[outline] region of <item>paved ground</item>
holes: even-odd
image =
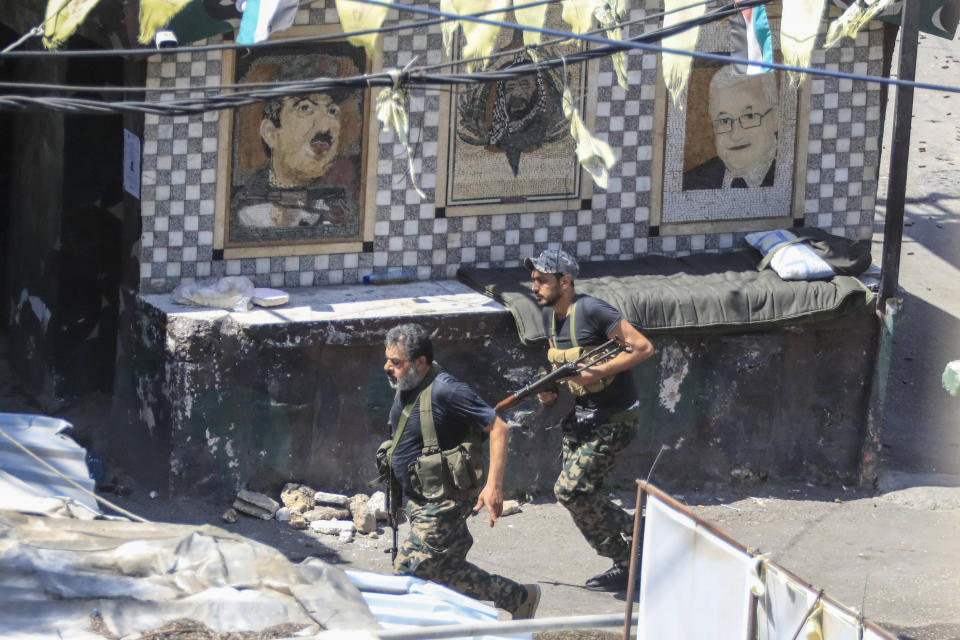
[[[948,396],[939,383],[946,362],[960,357],[960,127],[960,96],[918,92],[912,134],[910,173],[901,279],[906,307],[896,328],[882,435],[881,491],[857,490],[853,488],[777,487],[763,484],[674,490],[674,494],[697,513],[746,545],[768,553],[782,565],[844,603],[865,610],[866,616],[906,639],[927,640],[960,639],[960,460],[960,400]],[[479,517],[471,526],[477,541],[470,558],[477,564],[525,582],[538,582],[544,588],[541,616],[624,611],[624,594],[596,594],[580,587],[585,578],[608,567],[604,561],[594,556],[559,505],[546,500],[525,505],[522,512],[504,519],[492,530]],[[315,539],[276,523],[246,518],[227,526],[218,517],[229,505],[198,502],[159,502],[139,490],[117,501],[147,518],[180,522],[213,523],[277,546],[294,560],[317,554],[341,566],[388,571],[387,539],[362,539],[341,546],[332,539]],[[926,37],[922,42],[918,74],[921,80],[956,84],[960,74],[960,43]],[[5,370],[3,341],[0,335],[0,411],[37,411],[18,391]],[[96,419],[103,400],[98,398],[65,409],[62,415],[81,427]],[[555,634],[551,637],[589,637],[584,634]],[[882,239],[883,218],[877,223],[878,241]],[[633,494],[619,495],[628,504],[633,504]]]

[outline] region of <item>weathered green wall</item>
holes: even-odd
[[[225,313],[215,320],[183,314],[169,316],[138,297],[129,308],[132,345],[121,354],[117,388],[111,442],[115,464],[162,490],[227,494],[241,487],[272,491],[291,480],[327,490],[358,491],[374,476],[372,454],[387,434],[386,415],[393,396],[382,373],[384,332],[407,318],[244,326]],[[738,481],[762,477],[823,483],[854,482],[864,426],[875,332],[873,315],[866,309],[843,318],[819,324],[751,334],[655,337],[655,357],[638,367],[636,379],[644,414],[636,439],[613,474],[615,484],[645,476],[658,450],[667,445],[654,476],[664,486]],[[499,314],[418,317],[434,334],[438,361],[455,375],[468,381],[492,404],[532,378],[543,360],[544,348],[520,346],[511,315]],[[551,427],[551,418],[529,403],[506,415],[513,428],[507,492],[549,492],[558,471],[559,430]]]

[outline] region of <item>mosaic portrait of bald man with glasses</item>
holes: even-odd
[[[682,190],[773,187],[775,175],[779,121],[778,87],[775,71],[750,75],[738,73],[732,64],[720,68],[713,76],[709,86],[708,111],[715,141],[716,156],[684,172]]]

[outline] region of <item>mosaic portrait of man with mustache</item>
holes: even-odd
[[[255,115],[251,113],[244,122],[248,143],[235,160],[239,162],[253,155],[259,156],[261,162],[235,188],[231,198],[231,235],[237,240],[278,233],[307,233],[303,238],[348,236],[357,234],[359,214],[357,191],[359,180],[359,102],[362,92],[349,89],[331,88],[313,93],[278,97],[265,101]],[[338,65],[316,56],[302,56],[277,62],[270,59],[268,81],[302,80],[341,75]]]

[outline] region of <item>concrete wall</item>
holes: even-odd
[[[129,310],[139,319],[129,326],[139,342],[135,352],[121,354],[122,379],[136,382],[116,394],[111,446],[118,465],[158,489],[224,495],[242,487],[273,491],[289,480],[331,490],[362,490],[374,475],[372,454],[387,436],[386,417],[393,395],[384,379],[382,341],[387,329],[402,321],[420,321],[433,332],[439,362],[493,403],[531,379],[544,359],[544,347],[521,347],[512,317],[506,312],[433,314],[414,317],[355,318],[321,322],[255,323],[245,314],[182,311],[155,296],[135,300]],[[824,483],[855,482],[871,373],[875,320],[869,309],[829,322],[749,334],[654,337],[657,354],[637,369],[636,380],[644,412],[636,439],[611,479],[625,484],[646,474],[662,444],[667,446],[654,475],[663,486],[770,479]],[[556,418],[528,403],[508,414],[512,436],[507,492],[549,493],[558,471],[559,430],[548,428]]]

